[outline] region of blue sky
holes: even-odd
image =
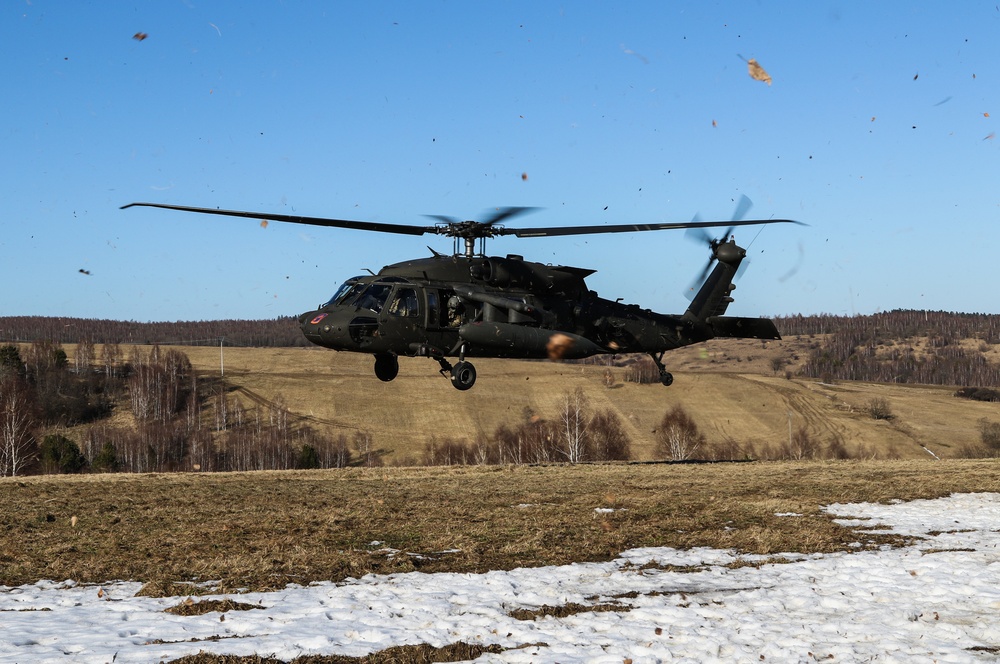
[[[538,206],[541,210],[508,225],[559,225],[728,219],[741,194],[755,202],[749,216],[794,218],[810,225],[745,229],[736,235],[753,260],[737,286],[733,315],[862,314],[901,308],[1000,313],[994,244],[1000,201],[1000,141],[993,139],[1000,111],[1000,13],[995,2],[629,2],[343,2],[62,2],[11,0],[0,7],[0,64],[4,231],[0,236],[0,315],[43,315],[147,321],[277,317],[311,309],[351,275],[452,247],[446,238],[393,236],[242,220],[119,206],[141,201],[413,224],[427,224],[426,213],[476,219],[498,206]],[[683,292],[707,259],[707,251],[674,230],[658,233],[492,241],[489,253],[598,269],[587,283],[601,294],[669,313],[687,307]],[[770,86],[747,75],[752,57],[774,78]]]

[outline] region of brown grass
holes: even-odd
[[[485,653],[501,653],[504,649],[495,645],[483,646],[460,642],[440,647],[436,647],[426,644],[393,647],[362,657],[328,655],[302,656],[294,659],[292,664],[429,664],[433,662],[453,662],[473,660]],[[218,655],[205,652],[173,660],[171,664],[284,664],[282,660],[268,657],[252,656]]]
[[[991,461],[925,461],[576,466],[313,471],[236,474],[113,475],[0,478],[0,585],[18,585],[42,579],[68,579],[97,583],[120,579],[147,581],[146,594],[193,595],[192,586],[178,583],[218,581],[205,592],[218,593],[279,588],[284,585],[400,571],[481,571],[610,559],[629,548],[651,546],[730,548],[759,554],[846,551],[854,541],[868,548],[896,540],[839,527],[819,509],[827,503],[937,497],[954,492],[1000,491],[1000,467]],[[801,517],[776,517],[777,513],[798,513]]]
[[[294,415],[327,434],[371,432],[377,449],[386,450],[385,463],[399,466],[419,460],[429,438],[473,441],[480,435],[491,436],[499,424],[517,425],[527,412],[557,420],[564,395],[582,388],[594,409],[614,411],[625,426],[635,459],[653,459],[656,429],[665,413],[678,404],[690,414],[710,444],[732,443],[757,449],[779,446],[788,440],[790,431],[802,429],[823,448],[836,441],[852,457],[929,459],[928,449],[941,458],[958,457],[963,449],[979,444],[978,421],[997,418],[995,405],[953,397],[954,387],[877,384],[846,382],[829,385],[813,379],[785,379],[783,370],[776,376],[769,365],[774,357],[788,358],[793,372],[807,356],[811,339],[804,337],[775,342],[718,340],[668,353],[664,360],[676,376],[672,387],[623,383],[625,369],[612,367],[616,383],[609,389],[604,383],[607,366],[547,362],[475,359],[480,379],[469,392],[458,392],[437,372],[438,364],[426,358],[400,358],[399,378],[387,384],[373,376],[371,356],[315,349],[293,348],[265,349],[225,348],[225,377],[246,407],[276,401],[284,403]],[[220,350],[212,347],[179,347],[204,376],[219,376]],[[875,399],[885,400],[895,417],[890,421],[870,419],[866,408]],[[74,346],[65,346],[72,357]]]

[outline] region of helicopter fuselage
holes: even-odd
[[[314,344],[337,350],[375,354],[377,376],[390,381],[398,371],[397,356],[425,356],[439,360],[443,370],[454,371],[445,357],[458,357],[462,365],[470,357],[577,359],[603,353],[648,353],[652,355],[717,336],[710,326],[689,312],[683,315],[666,315],[603,298],[587,288],[584,280],[593,270],[533,263],[513,255],[501,257],[436,256],[387,266],[377,274],[350,278],[327,303],[298,317],[304,336]],[[762,332],[765,338],[777,335],[772,326]],[[727,281],[723,298],[733,287]]]

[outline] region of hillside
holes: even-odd
[[[672,388],[623,382],[624,367],[504,360],[476,360],[480,378],[473,390],[460,393],[436,372],[436,363],[425,358],[402,358],[399,377],[389,384],[374,378],[369,356],[312,349],[247,349],[183,348],[195,368],[207,375],[218,375],[223,360],[225,379],[251,407],[254,401],[282,401],[293,414],[330,431],[370,431],[377,447],[390,451],[384,460],[390,464],[417,460],[431,437],[472,441],[481,435],[490,436],[500,424],[515,425],[531,416],[557,420],[566,396],[581,387],[593,410],[610,410],[619,415],[632,442],[633,457],[651,460],[655,443],[654,432],[664,414],[678,403],[688,411],[710,443],[734,442],[740,445],[781,446],[802,426],[814,442],[824,447],[837,440],[851,455],[930,459],[928,450],[941,457],[957,456],[962,447],[980,442],[979,421],[1000,416],[996,405],[955,398],[955,387],[902,385],[841,381],[833,383],[794,376],[815,339],[797,336],[781,342],[717,341],[667,355],[676,379]],[[894,417],[888,420],[873,420],[867,410],[873,399],[885,399]],[[789,365],[776,375],[771,365],[774,358],[785,358]],[[616,379],[610,389],[603,384],[608,368]]]

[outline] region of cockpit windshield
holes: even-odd
[[[346,303],[354,298],[365,288],[366,284],[359,284],[360,277],[354,277],[349,279],[342,285],[338,289],[335,293],[321,308],[333,305],[337,305]]]

